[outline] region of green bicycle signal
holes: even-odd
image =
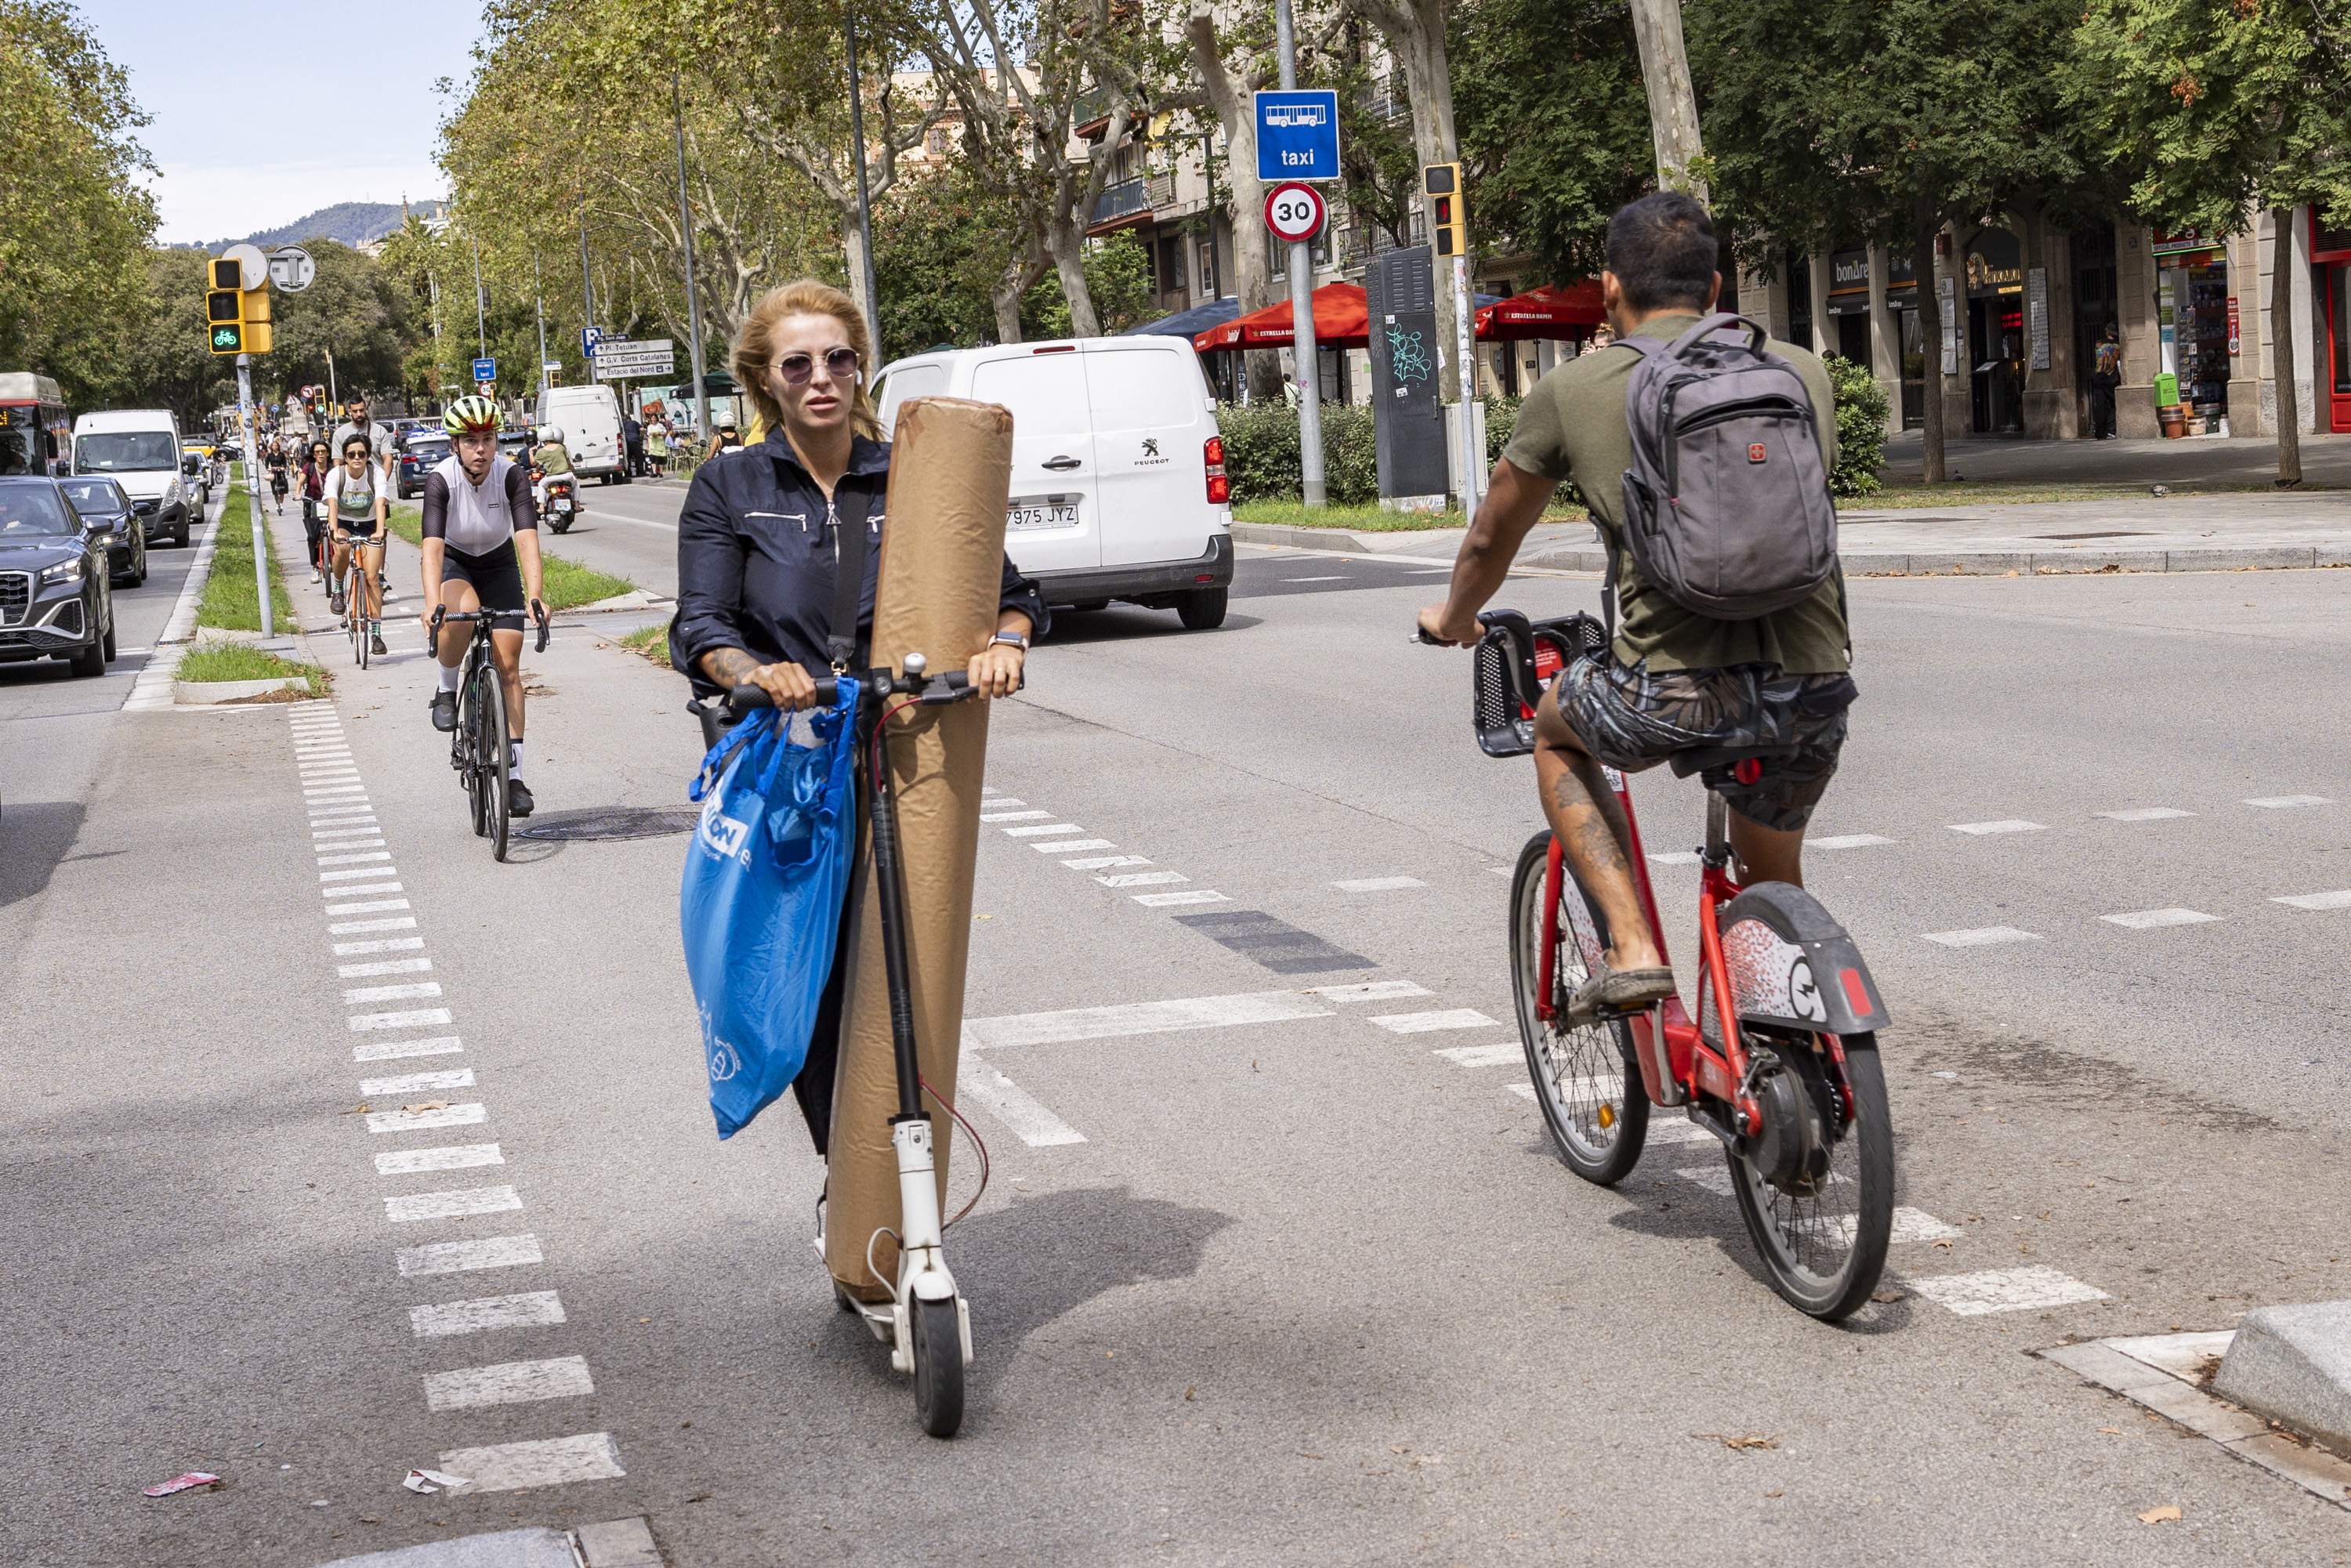
[[[216,353],[235,352],[242,349],[242,327],[239,322],[214,324],[211,332],[211,350]]]

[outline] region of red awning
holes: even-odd
[[[1368,346],[1368,315],[1365,290],[1358,284],[1336,281],[1315,290],[1312,297],[1314,324],[1318,348],[1362,349]],[[1286,299],[1197,334],[1193,340],[1196,350],[1203,352],[1289,347],[1294,340],[1292,305]]]
[[[1546,286],[1499,301],[1476,313],[1476,336],[1482,340],[1510,340],[1574,338],[1606,322],[1600,283],[1595,279],[1586,279],[1565,286]]]

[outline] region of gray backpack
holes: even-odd
[[[1682,608],[1726,622],[1754,619],[1800,602],[1816,591],[1838,566],[1836,520],[1809,391],[1792,364],[1765,350],[1766,331],[1743,317],[1719,312],[1706,318],[1669,345],[1629,336],[1617,341],[1642,356],[1627,387],[1626,408],[1635,459],[1624,476],[1624,538],[1644,580]]]

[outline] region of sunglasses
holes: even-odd
[[[789,385],[799,386],[807,383],[812,376],[816,362],[814,357],[804,351],[787,355],[776,361],[774,367]],[[860,358],[854,350],[847,347],[836,347],[823,355],[823,364],[829,377],[835,381],[852,381],[857,376]]]

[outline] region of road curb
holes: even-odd
[[[2284,1423],[2343,1454],[2351,1454],[2351,1301],[2276,1306],[2252,1311],[2243,1317],[2211,1383],[2214,1394]]]
[[[2309,546],[2221,546],[2164,549],[2020,551],[2004,549],[1843,550],[1840,559],[1846,574],[1854,576],[2027,576],[2323,569],[2351,566],[2351,542]],[[1407,550],[1426,531],[1368,535],[1354,530],[1235,522],[1231,531],[1237,542],[1316,549],[1327,553],[1383,555]],[[1604,553],[1593,544],[1540,546],[1520,555],[1519,567],[1566,571],[1603,572],[1607,565]]]

